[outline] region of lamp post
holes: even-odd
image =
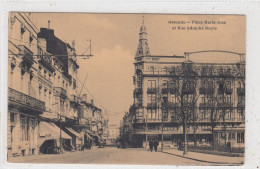
[[[59,119],[58,118],[59,123],[60,133],[59,139],[60,145],[60,149],[59,153],[60,155],[63,151],[62,148],[63,150],[62,145],[62,137],[61,124],[61,117],[60,113],[57,113],[57,106],[55,110],[57,114]],[[58,105],[57,101],[56,103],[52,104],[53,105]]]

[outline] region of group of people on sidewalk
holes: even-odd
[[[158,141],[154,139],[150,139],[149,144],[150,151],[152,152],[154,148],[154,151],[157,152],[157,148],[159,143],[158,142]]]

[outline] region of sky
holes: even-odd
[[[87,75],[85,86],[87,91],[84,88],[83,93],[88,93],[88,99],[94,99],[94,103],[102,109],[105,114],[107,113],[110,124],[118,124],[126,111],[128,111],[130,106],[133,102],[133,91],[134,87],[133,83],[134,67],[133,63],[139,39],[139,32],[143,18],[143,14],[109,14],[65,13],[31,13],[30,18],[37,28],[43,27],[48,28],[48,20],[50,20],[50,28],[54,30],[54,34],[63,41],[70,43],[75,40],[77,54],[81,55],[89,47],[89,38],[92,42],[92,51],[93,57],[85,60],[78,58],[79,67],[78,77],[82,83]],[[176,15],[144,14],[144,23],[147,29],[149,46],[151,55],[165,55],[169,56],[176,55],[184,56],[184,52],[188,52],[208,50],[216,50],[231,51],[241,53],[246,53],[246,41],[245,28],[246,20],[245,16],[225,15]],[[204,62],[219,62],[236,61],[240,58],[235,55],[220,53],[201,53],[190,56],[191,61]],[[216,27],[216,30],[180,30],[172,28],[179,26],[194,26],[198,27],[201,26]],[[206,21],[226,22],[226,24],[191,24],[192,22],[199,21]],[[184,25],[180,24],[170,24],[169,21],[180,21],[191,22]]]

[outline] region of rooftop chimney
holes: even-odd
[[[82,101],[88,102],[87,101],[87,94],[83,94],[82,97]]]
[[[48,29],[50,29],[50,20],[48,20]]]

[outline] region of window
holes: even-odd
[[[209,89],[213,89],[213,81],[208,81],[208,87]]]
[[[243,132],[241,133],[237,133],[237,143],[244,143],[244,133]]]
[[[230,104],[231,102],[231,95],[227,95],[226,98],[226,102]]]
[[[154,109],[148,109],[147,112],[147,116],[148,120],[156,120],[156,110]]]
[[[167,80],[163,80],[162,86],[163,88],[167,88],[168,86],[168,81]]]
[[[148,80],[148,88],[156,88],[156,80]]]
[[[208,73],[209,71],[209,75],[213,75],[213,69],[211,68],[210,67]]]
[[[245,115],[244,110],[239,109],[238,112],[238,119],[244,119],[245,117]]]
[[[28,141],[29,139],[29,120],[28,116],[27,118],[23,115],[21,115],[20,120],[21,137],[21,141]]]
[[[44,77],[46,77],[47,72],[48,71],[44,70]]]
[[[202,96],[204,97],[201,97],[201,103],[206,103],[206,97]]]
[[[163,111],[163,121],[168,121],[168,111]]]
[[[76,89],[77,86],[76,81],[77,80],[73,79],[73,89]]]
[[[201,110],[202,115],[201,113],[202,116],[202,120],[206,120],[207,118],[207,111],[205,110]]]
[[[221,67],[219,70],[219,75],[223,75],[223,69]]]
[[[137,88],[142,88],[142,84],[141,80],[137,80]]]
[[[138,109],[136,112],[136,119],[142,119],[143,117],[143,113],[141,109]]]
[[[170,97],[170,102],[173,103],[177,103],[177,98],[175,94],[171,94]]]
[[[206,81],[207,80],[203,79],[201,81],[201,87],[204,88],[206,87]]]
[[[42,67],[40,65],[38,68],[39,73],[41,74]]]
[[[224,93],[224,83],[222,82],[220,82],[218,87],[218,91],[222,93],[223,91]]]
[[[226,81],[225,87],[230,90],[231,88],[231,81]]]
[[[138,95],[137,96],[137,100],[139,104],[142,104],[142,95],[140,94]]]
[[[226,73],[229,77],[231,74],[231,69],[229,67],[226,72]]]
[[[10,122],[13,123],[15,122],[15,114],[14,113],[10,113]]]
[[[146,95],[148,96],[148,103],[156,103],[156,95],[154,94],[150,94]]]
[[[204,76],[206,75],[206,67],[203,67],[201,70],[201,75]]]

